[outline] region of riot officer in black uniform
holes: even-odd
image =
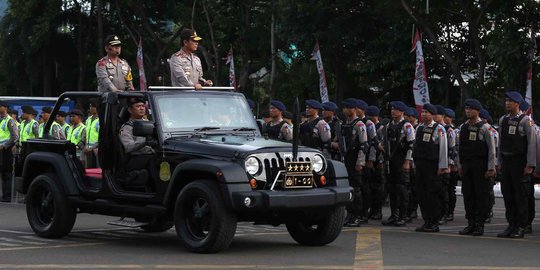
[[[534,123],[533,128],[536,134],[536,138],[537,154],[536,152],[537,160],[536,159],[537,165],[533,174],[533,176],[536,175],[536,177],[532,177],[530,183],[528,201],[528,215],[527,224],[523,233],[528,234],[532,233],[532,223],[535,217],[536,210],[535,205],[535,201],[534,190],[535,180],[537,180],[539,175],[538,175],[540,159],[539,155],[540,153],[538,150],[539,144],[540,143],[539,138],[540,129],[536,123]],[[520,109],[522,113],[526,113],[531,106],[525,101],[520,104]]]
[[[495,204],[495,199],[494,188],[497,177],[500,182],[500,170],[496,170],[494,177],[489,178],[490,185],[488,189],[489,199],[489,208],[488,215],[484,223],[490,223],[493,216],[493,207]],[[498,148],[499,134],[497,130],[493,126],[493,120],[491,116],[485,108],[481,108],[479,115],[480,119],[487,122],[490,126],[490,132],[493,134],[495,143],[496,151],[496,156],[498,156]]]
[[[507,97],[505,104],[508,114],[500,118],[499,122],[500,130],[499,152],[498,161],[502,174],[501,185],[506,211],[506,218],[509,224],[506,230],[498,235],[498,237],[523,238],[528,218],[528,203],[527,201],[531,178],[531,175],[536,165],[536,136],[530,118],[526,115],[521,113],[519,109],[519,105],[523,100],[522,95],[515,91],[510,91],[505,93]]]
[[[315,100],[310,99],[305,101],[306,107],[306,114],[307,120],[300,125],[300,140],[302,145],[321,150],[323,149],[325,144],[330,140],[331,136],[330,126],[328,124],[323,118],[319,116],[319,110],[322,110],[323,108],[322,104]]]
[[[422,114],[422,123],[417,127],[413,156],[416,168],[417,191],[424,224],[416,229],[417,232],[439,232],[439,222],[441,218],[441,208],[442,178],[444,174],[449,172],[448,167],[448,152],[446,132],[443,126],[433,121],[433,117],[437,112],[437,108],[431,104],[424,104]]]
[[[331,137],[330,141],[326,145],[325,150],[329,154],[331,159],[341,161],[343,161],[339,149],[339,141],[343,138],[339,138],[338,135],[341,137],[341,128],[342,122],[335,114],[336,110],[338,109],[337,105],[333,102],[323,102],[323,119],[329,124],[331,132]]]
[[[418,195],[416,191],[416,180],[415,182],[416,174],[416,169],[413,162],[411,162],[409,194],[408,218],[407,222],[412,222],[412,220],[417,218],[418,199]],[[405,120],[409,122],[413,127],[415,131],[418,126],[418,112],[416,108],[410,107],[405,114]]]
[[[475,99],[467,99],[465,102],[465,113],[468,119],[460,128],[459,145],[459,159],[461,164],[462,186],[463,197],[468,225],[458,234],[478,236],[483,235],[484,231],[484,223],[489,213],[489,188],[492,188],[489,178],[494,177],[496,160],[495,145],[493,134],[490,130],[490,125],[485,121],[479,118],[479,113],[482,107],[479,101]]]
[[[371,199],[370,210],[368,217],[373,220],[382,220],[382,205],[385,199],[385,192],[384,188],[386,183],[386,174],[384,168],[384,162],[383,145],[379,143],[373,145],[370,151],[375,154],[375,159],[371,175],[370,184],[370,189]],[[384,141],[385,126],[379,121],[380,109],[375,106],[368,106],[366,113],[367,117],[374,123],[378,140],[380,142]]]
[[[353,201],[348,207],[349,217],[345,224],[348,227],[358,227],[362,222],[362,215],[363,205],[362,190],[363,172],[366,161],[366,151],[368,144],[366,128],[364,124],[356,114],[356,105],[357,103],[355,99],[350,98],[343,101],[343,110],[347,119],[342,126],[342,132],[345,142],[344,144],[345,162],[349,178],[349,184],[353,187],[354,197]]]
[[[453,159],[453,165],[450,166],[449,183],[447,191],[449,200],[448,201],[448,208],[446,214],[443,218],[447,221],[454,221],[454,213],[456,202],[456,188],[458,180],[459,162],[459,149],[457,143],[455,143],[455,146],[449,154],[449,159]],[[444,118],[445,128],[447,132],[452,131],[454,134],[454,139],[456,142],[459,140],[459,136],[460,130],[454,126],[453,121],[455,118],[455,113],[451,108],[446,108],[446,112]]]
[[[292,129],[287,122],[283,119],[282,114],[286,109],[285,105],[281,101],[277,100],[272,100],[269,107],[270,115],[272,119],[270,122],[266,123],[266,127],[265,129],[267,133],[268,138],[276,140],[287,141],[292,141]]]
[[[411,124],[404,119],[403,114],[408,108],[402,101],[394,101],[389,104],[392,106],[391,113],[393,120],[386,126],[385,145],[385,149],[388,171],[388,182],[387,186],[389,190],[390,199],[391,215],[387,220],[381,223],[386,226],[404,226],[407,220],[407,213],[409,202],[409,189],[408,189],[412,156],[412,148],[415,136],[414,130]]]

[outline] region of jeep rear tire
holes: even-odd
[[[62,188],[55,180],[57,175],[51,174],[40,174],[32,182],[29,187],[26,199],[26,210],[28,219],[31,227],[38,236],[46,238],[59,238],[68,234],[73,228],[76,218],[76,208],[71,205],[67,200],[65,193]]]
[[[177,198],[174,212],[175,226],[177,234],[184,245],[187,249],[193,252],[204,253],[212,253],[217,252],[228,247],[232,241],[236,230],[237,219],[235,214],[226,208],[217,184],[213,181],[205,180],[198,180],[190,183],[183,188]]]
[[[333,210],[330,213],[326,218],[317,221],[297,222],[286,223],[287,229],[292,238],[301,245],[314,246],[321,246],[333,242],[338,237],[341,232],[345,215],[345,211],[344,207],[338,207]]]

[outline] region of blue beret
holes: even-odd
[[[481,108],[483,109],[480,109],[479,113],[479,117],[485,119],[486,119],[490,116],[489,112],[485,109]]]
[[[21,105],[21,109],[23,113],[32,114],[33,114],[37,115],[37,111],[35,111],[35,110],[32,106],[26,105],[22,106]]]
[[[515,102],[520,103],[524,101],[524,100],[520,93],[516,91],[509,91],[504,94],[509,98],[509,99]]]
[[[248,104],[251,109],[255,109],[256,105],[255,102],[251,99],[247,99]]]
[[[357,104],[357,101],[353,98],[348,98],[342,101],[342,103],[343,107],[348,108],[356,108]]]
[[[306,106],[308,106],[312,108],[320,110],[324,108],[323,107],[321,103],[313,99],[309,99],[305,101]]]
[[[446,114],[446,110],[444,106],[440,105],[435,105],[436,109],[437,109],[437,113],[436,114],[440,115],[444,115]]]
[[[72,115],[78,115],[82,117],[83,116],[83,112],[81,110],[77,109],[74,109],[69,112],[70,117]]]
[[[530,105],[525,101],[524,101],[520,103],[519,108],[522,111],[527,111],[529,109]]]
[[[437,110],[436,106],[432,104],[427,103],[423,105],[423,110],[425,110],[429,112],[433,115],[437,114]]]
[[[283,112],[284,111],[286,111],[286,107],[281,101],[277,100],[272,100],[270,103],[272,106],[278,109]]]
[[[44,106],[46,107],[42,107],[42,112],[49,113],[49,115],[52,111],[52,108],[48,106]]]
[[[371,116],[379,116],[380,112],[380,109],[378,107],[374,106],[368,106],[366,110],[366,115]]]
[[[483,108],[480,102],[476,99],[466,99],[464,103],[465,107],[469,107],[469,108],[478,110],[482,110]]]
[[[368,105],[364,100],[360,99],[356,99],[357,105],[356,107],[362,109],[364,112],[367,109]]]
[[[450,118],[455,118],[455,114],[454,110],[450,109],[451,108],[446,108],[445,111],[445,115]]]
[[[330,101],[322,103],[323,109],[327,111],[334,111],[338,109],[338,106],[333,102]]]
[[[405,115],[410,116],[417,118],[418,118],[418,113],[416,109],[417,108],[409,107],[407,111],[406,110]]]
[[[0,106],[2,106],[8,108],[9,107],[8,103],[4,101],[0,101]]]
[[[409,107],[404,103],[401,101],[392,101],[391,103],[390,101],[390,105],[397,110],[398,110],[402,112],[406,112],[407,111]]]

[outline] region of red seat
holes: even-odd
[[[95,178],[102,178],[102,169],[100,168],[88,168],[86,169],[85,170],[85,176]]]

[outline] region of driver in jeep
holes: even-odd
[[[126,155],[125,168],[128,179],[125,179],[132,184],[145,184],[148,179],[148,176],[153,177],[156,175],[157,164],[155,164],[154,159],[155,150],[149,145],[145,137],[135,136],[133,134],[133,125],[134,121],[139,120],[145,121],[146,109],[144,100],[140,99],[129,100],[128,109],[131,118],[120,128],[120,141]],[[132,181],[136,181],[138,183],[133,183]],[[147,180],[143,182],[142,180]]]

